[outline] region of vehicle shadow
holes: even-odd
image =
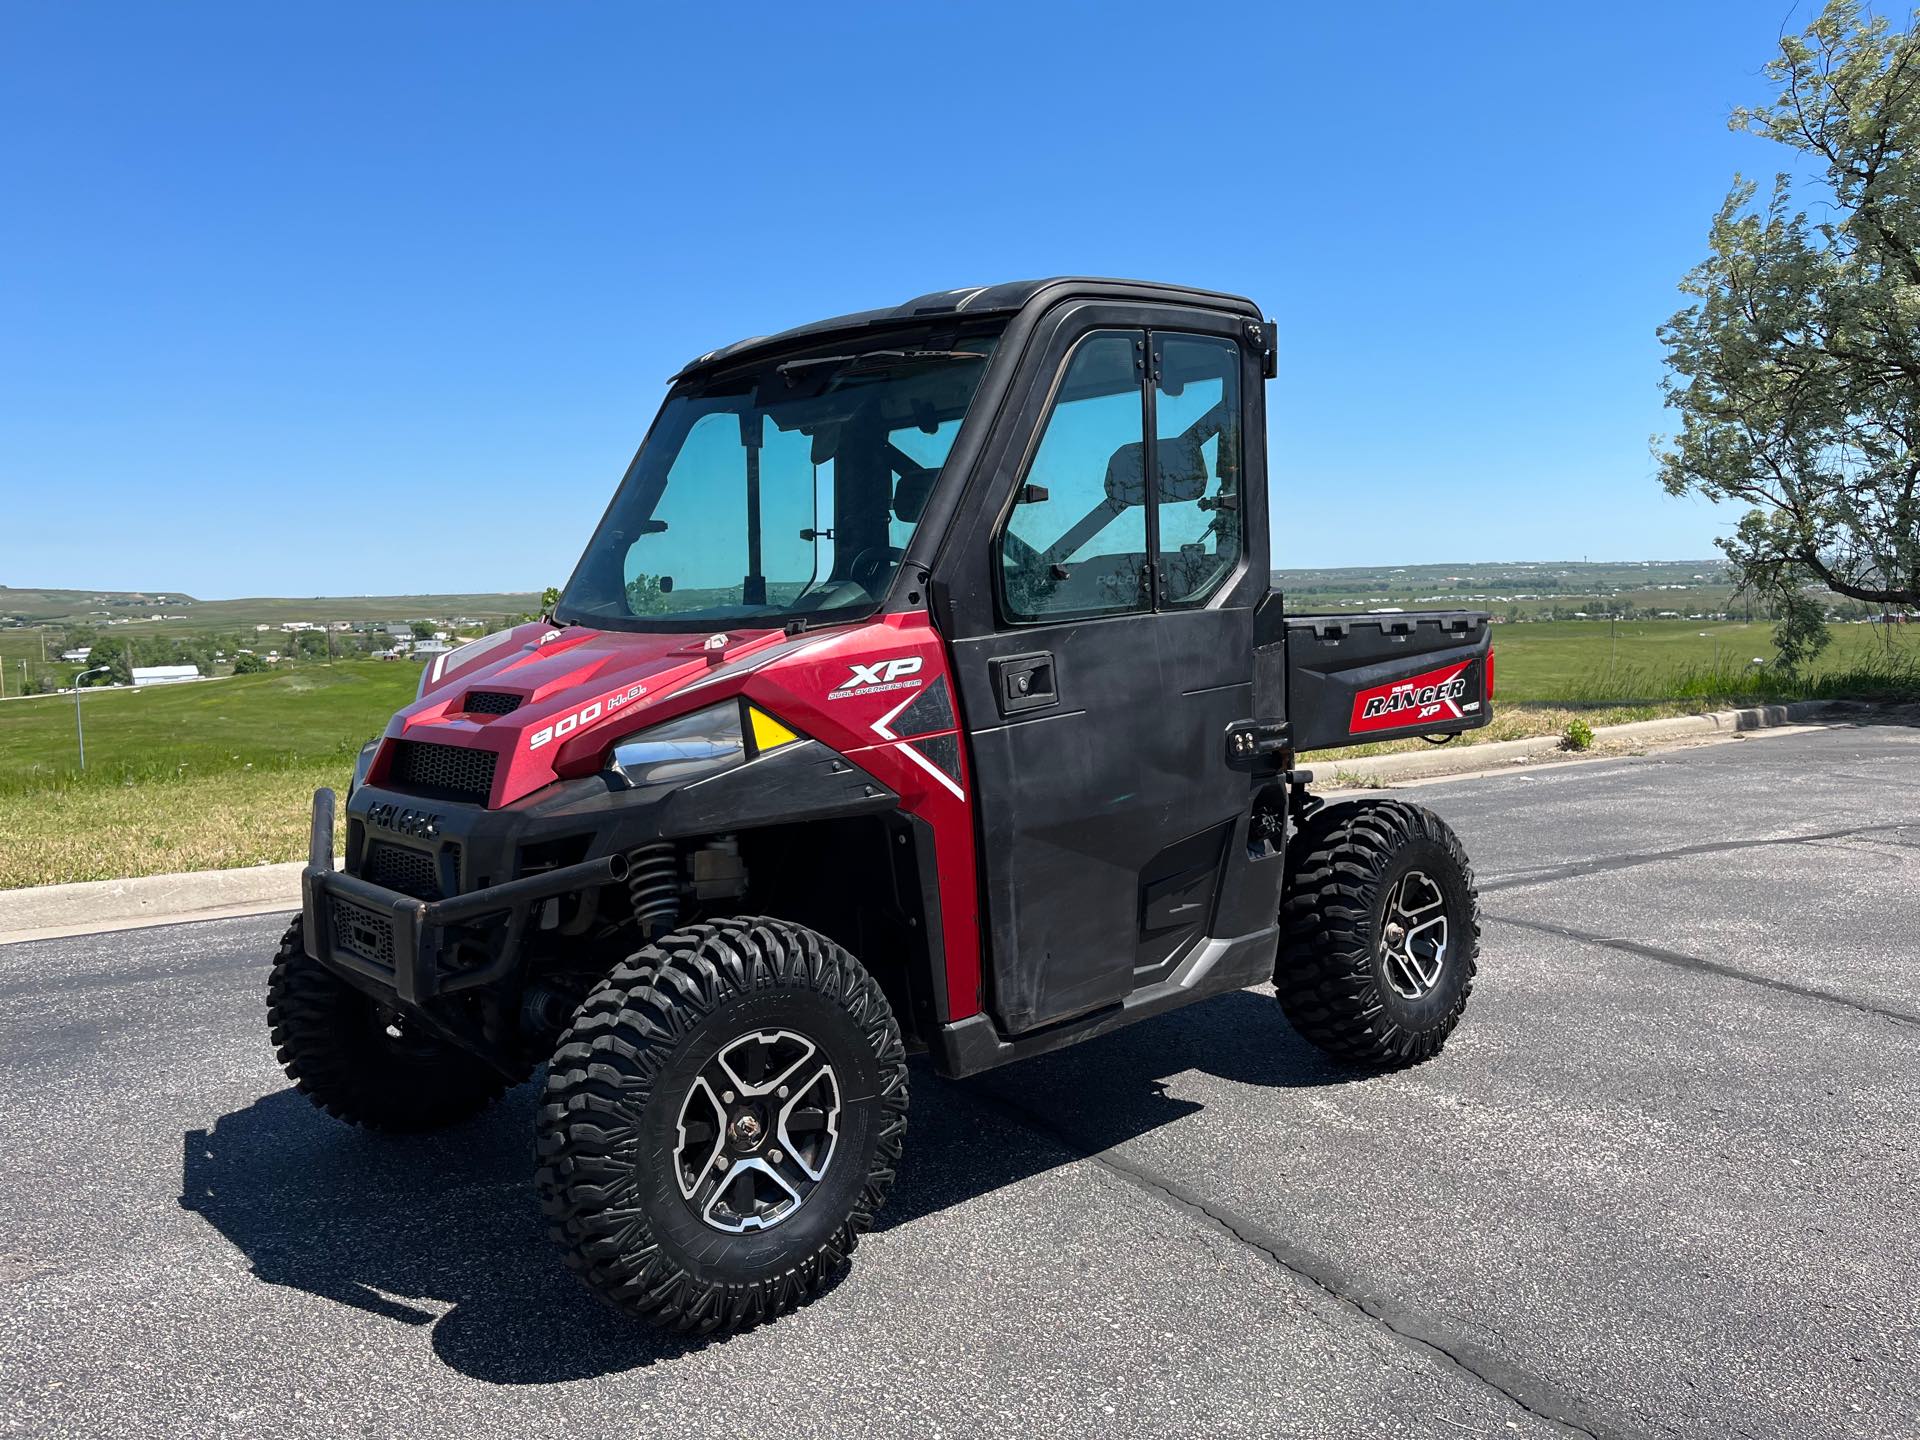
[[[957,1082],[944,1080],[925,1067],[915,1068],[907,1154],[898,1186],[876,1225],[882,1232],[1029,1177],[1045,1169],[1114,1148],[1193,1114],[1202,1106],[1169,1093],[1167,1079],[1194,1071],[1255,1088],[1322,1088],[1355,1082],[1362,1074],[1327,1059],[1288,1027],[1270,993],[1249,990],[1230,993],[1078,1045]]]
[[[349,1128],[324,1115],[293,1089],[275,1092],[183,1136],[181,1207],[198,1214],[247,1257],[255,1276],[391,1321],[430,1329],[439,1359],[467,1375],[500,1384],[553,1384],[670,1362],[712,1342],[666,1336],[598,1304],[565,1269],[544,1231],[529,1181],[535,1085],[522,1085],[474,1121],[428,1137],[384,1137]],[[1314,1053],[1286,1027],[1269,995],[1243,991],[967,1082],[944,1081],[916,1061],[908,1152],[878,1229],[893,1230],[1174,1122],[1200,1107],[1168,1095],[1165,1078],[1195,1069],[1253,1086],[1321,1086],[1352,1078]]]

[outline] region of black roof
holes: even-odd
[[[1198,303],[1242,311],[1257,319],[1260,312],[1251,300],[1230,294],[1156,282],[1082,277],[1055,277],[941,291],[916,297],[896,306],[862,311],[813,322],[770,335],[748,338],[695,357],[673,379],[745,357],[757,351],[780,349],[843,332],[853,332],[902,324],[919,319],[949,315],[971,317],[1016,312],[1032,304],[1042,308],[1070,295],[1127,300]]]

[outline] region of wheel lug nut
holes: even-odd
[[[789,1086],[782,1085],[778,1089],[777,1093],[779,1098],[783,1099],[789,1097]]]
[[[731,1105],[735,1100],[735,1094],[731,1091],[725,1091],[722,1096],[723,1103]]]
[[[770,1158],[771,1162],[777,1164],[781,1162],[783,1158],[782,1152],[776,1148],[770,1152]]]

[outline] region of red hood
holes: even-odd
[[[781,630],[759,628],[717,632],[661,634],[602,631],[579,626],[557,629],[541,621],[485,637],[438,658],[424,673],[420,698],[394,715],[385,736],[497,752],[490,806],[503,805],[582,768],[576,736],[593,733],[595,755],[619,736],[685,709],[725,698],[755,666],[743,662],[784,638]],[[504,714],[469,709],[469,695],[477,691],[514,697],[519,702]],[[665,703],[697,681],[734,681],[700,686],[699,697],[680,705]],[[368,779],[377,784],[384,780],[392,748],[385,746]]]

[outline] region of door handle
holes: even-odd
[[[1024,654],[996,657],[989,662],[999,712],[1004,716],[1058,704],[1059,697],[1054,657],[1051,652],[1030,652]]]

